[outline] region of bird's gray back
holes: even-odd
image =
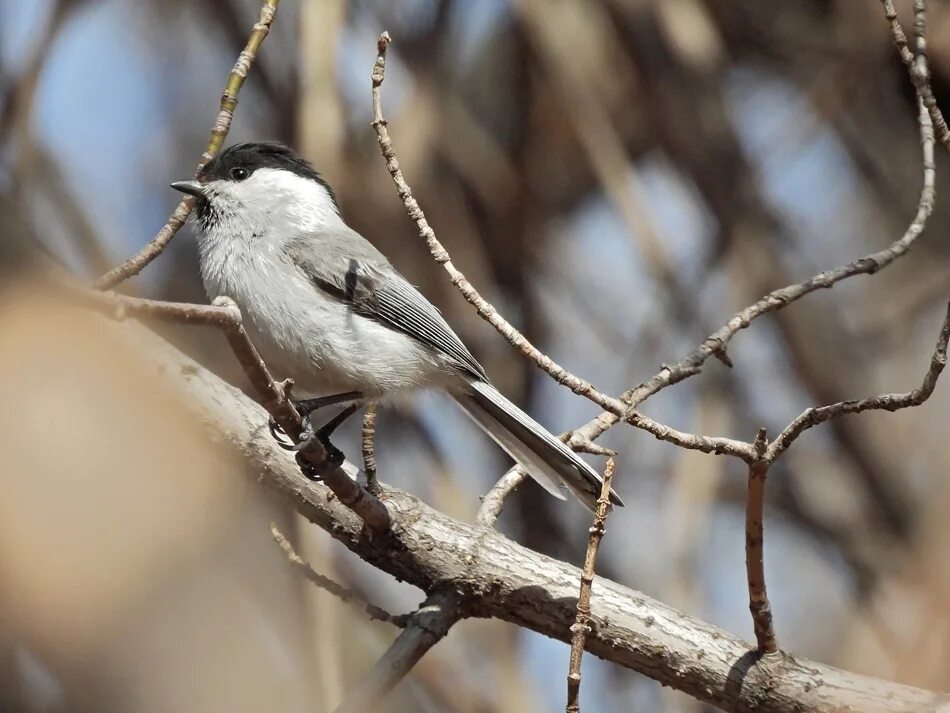
[[[460,370],[479,380],[488,381],[484,370],[434,306],[394,268],[385,256],[357,232],[344,225],[315,231],[299,236],[287,244],[286,251],[288,257],[319,289],[350,306],[357,314],[380,322],[407,335],[451,359]]]

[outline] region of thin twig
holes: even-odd
[[[929,114],[936,131],[936,138],[944,148],[950,151],[950,128],[938,106],[930,84],[929,76],[925,65],[921,68],[920,58],[926,57],[925,22],[926,24],[925,5],[924,0],[915,0],[915,32],[917,39],[917,56],[909,49],[907,38],[897,16],[892,0],[882,0],[885,16],[889,23],[894,44],[901,59],[907,68],[910,78]]]
[[[396,640],[366,675],[359,678],[358,685],[346,700],[336,709],[335,713],[361,713],[380,710],[380,702],[409,672],[428,650],[445,637],[449,629],[463,616],[458,597],[455,593],[438,591],[429,595],[424,603],[409,616],[407,624]]]
[[[950,336],[950,303],[940,330],[929,367],[919,387],[902,394],[889,393],[807,409],[789,424],[769,447],[766,459],[770,464],[778,459],[799,436],[807,430],[838,416],[872,410],[896,411],[905,408],[919,406],[930,397],[946,364],[948,343]],[[926,109],[923,89],[915,83],[918,93],[918,119],[923,150],[924,182],[917,213],[911,227],[918,225],[918,233],[922,231],[936,198],[934,149],[935,141],[932,119],[933,114]],[[926,57],[926,26],[925,5],[923,0],[915,0],[915,27],[918,55],[909,65],[912,80],[915,75],[922,77],[923,87],[929,88],[929,73]],[[899,24],[892,20],[892,29],[895,33],[895,44],[899,50],[907,50],[905,38]]]
[[[247,42],[230,73],[220,100],[219,110],[211,130],[209,141],[197,165],[194,175],[197,176],[219,151],[227,135],[238,100],[238,95],[262,43],[267,36],[275,18],[279,0],[264,0],[260,10],[258,22],[254,25]],[[194,205],[195,198],[189,196],[182,199],[163,227],[137,254],[98,278],[94,284],[95,289],[108,290],[129,278],[138,274],[151,262],[161,254],[186,221]]]
[[[290,562],[314,585],[345,602],[359,605],[371,619],[388,623],[403,629],[408,624],[409,615],[393,615],[383,609],[364,600],[358,592],[343,586],[329,578],[316,572],[295,550],[284,534],[280,531],[275,523],[271,523],[270,528],[273,537]]]
[[[615,459],[609,458],[606,465],[600,496],[596,504],[596,511],[593,524],[589,531],[589,536],[585,559],[580,581],[580,588],[577,602],[575,623],[570,627],[572,635],[569,668],[567,679],[567,694],[566,713],[580,713],[579,694],[581,679],[581,662],[587,635],[589,631],[591,592],[598,549],[605,532],[605,521],[609,513],[609,499],[610,487],[615,468]]]
[[[113,292],[97,292],[77,290],[77,296],[120,321],[126,317],[158,319],[181,324],[211,326],[222,330],[263,406],[294,442],[299,442],[303,425],[299,414],[285,393],[285,389],[275,381],[244,329],[240,310],[233,301],[225,297],[218,297],[212,305],[184,304],[129,297]],[[389,513],[380,500],[359,485],[342,469],[341,464],[333,462],[317,439],[311,439],[311,443],[300,452],[340,501],[362,518],[371,529],[379,531],[387,530],[391,523]]]
[[[752,460],[751,444],[727,438],[696,435],[682,432],[658,422],[630,408],[623,401],[600,392],[589,382],[569,372],[538,349],[512,325],[480,294],[453,264],[449,254],[437,238],[401,172],[381,107],[381,85],[384,80],[386,55],[392,38],[385,32],[378,38],[378,53],[372,74],[373,122],[380,148],[390,174],[410,219],[416,224],[419,234],[426,242],[432,256],[448,273],[452,283],[475,308],[480,316],[491,324],[508,342],[558,382],[576,393],[589,399],[618,418],[622,418],[632,425],[648,432],[658,439],[691,449],[709,453],[724,453],[747,460]],[[581,444],[584,438],[574,441]]]
[[[763,459],[749,465],[746,510],[745,533],[746,566],[749,601],[749,608],[752,616],[755,635],[759,652],[765,654],[776,653],[779,648],[773,625],[772,611],[768,597],[764,573],[764,531],[763,526],[765,486],[769,465],[764,457],[768,441],[765,428],[761,428],[754,443],[758,454]]]
[[[665,388],[700,373],[708,358],[724,353],[733,337],[759,317],[782,309],[811,293],[820,289],[827,289],[844,280],[862,274],[873,275],[907,253],[923,231],[932,212],[936,198],[935,187],[934,140],[932,124],[928,113],[923,109],[919,121],[922,147],[923,182],[915,215],[902,236],[887,247],[842,266],[819,273],[804,281],[774,290],[735,315],[721,328],[708,336],[698,348],[681,360],[663,368],[648,380],[623,394],[620,399],[632,409]],[[573,439],[581,442],[597,438],[621,420],[611,408],[574,431]]]
[[[361,445],[364,468],[367,480],[367,487],[370,491],[375,493],[378,488],[375,451],[375,435],[377,411],[375,403],[368,403],[364,410],[361,433]]]
[[[808,429],[838,416],[872,410],[885,410],[893,412],[905,408],[919,406],[927,400],[933,392],[939,377],[947,362],[948,339],[950,341],[950,303],[947,310],[928,369],[920,386],[906,393],[886,393],[862,399],[846,401],[819,407],[813,407],[806,410],[787,426],[769,447],[765,458],[770,463],[779,458],[798,437]]]
[[[527,478],[527,473],[519,467],[515,466],[510,469],[501,477],[484,497],[476,516],[476,521],[483,526],[491,527],[499,517],[507,497],[517,489]]]

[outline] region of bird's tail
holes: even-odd
[[[456,400],[469,416],[548,492],[560,499],[565,499],[564,487],[569,488],[587,508],[593,511],[601,490],[602,478],[596,471],[563,443],[507,399],[487,382],[471,382],[469,390],[455,395]],[[621,499],[611,490],[610,497],[611,503],[623,507]]]

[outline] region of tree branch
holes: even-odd
[[[843,415],[872,410],[885,410],[893,412],[901,409],[921,405],[932,395],[939,377],[947,363],[948,340],[950,340],[950,302],[947,309],[930,363],[929,367],[920,386],[906,393],[889,393],[807,409],[788,425],[769,447],[765,458],[770,463],[781,457],[794,441],[807,430],[826,421]]]
[[[890,22],[895,44],[905,63],[918,94],[918,120],[922,146],[924,177],[916,214],[903,239],[910,235],[917,236],[922,232],[931,213],[936,199],[934,147],[934,123],[944,122],[938,108],[934,120],[934,111],[928,110],[926,96],[932,96],[926,53],[926,17],[924,0],[915,0],[915,29],[917,49],[916,57],[909,52],[906,38],[889,1],[884,0],[885,15]],[[779,458],[798,437],[808,429],[838,416],[872,410],[887,410],[892,412],[901,409],[920,405],[930,397],[946,364],[948,340],[950,336],[950,303],[947,310],[928,369],[920,387],[903,394],[886,394],[807,409],[786,427],[769,448],[765,458],[771,463]]]
[[[902,236],[887,247],[842,266],[819,273],[804,281],[775,290],[739,312],[717,331],[709,335],[697,349],[676,363],[667,365],[648,380],[621,395],[621,401],[628,405],[630,411],[647,399],[665,388],[698,374],[710,357],[723,355],[732,338],[759,317],[780,310],[820,289],[827,289],[844,280],[859,275],[872,275],[906,254],[923,231],[932,212],[936,200],[933,127],[928,112],[922,108],[918,115],[922,147],[923,182],[915,215]],[[574,438],[581,441],[595,439],[622,420],[612,408],[605,411],[575,431]],[[927,77],[925,56],[921,55],[920,70]]]
[[[750,610],[759,653],[772,654],[780,650],[774,630],[771,606],[768,598],[764,572],[764,514],[765,486],[769,465],[765,460],[760,460],[749,466],[746,507],[745,533],[746,567]],[[768,444],[766,428],[761,428],[755,440],[756,451],[763,459]]]
[[[382,700],[409,672],[428,650],[446,636],[451,626],[459,620],[461,613],[458,597],[451,592],[437,591],[430,595],[422,605],[408,617],[408,623],[388,650],[377,662],[368,674],[360,678],[357,687],[350,696],[336,709],[335,713],[367,713],[378,710]]]
[[[936,132],[936,138],[946,150],[950,151],[950,128],[938,106],[932,90],[926,65],[918,59],[926,57],[926,10],[924,0],[915,0],[915,32],[917,39],[917,56],[909,49],[907,38],[899,21],[892,0],[882,0],[885,17],[889,23],[894,45],[901,59],[907,68],[911,80],[930,117]]]
[[[607,462],[599,499],[596,504],[596,510],[592,526],[589,531],[589,536],[580,583],[580,588],[577,601],[575,622],[571,627],[571,647],[569,667],[567,678],[567,694],[566,713],[580,713],[579,697],[581,678],[581,664],[586,638],[590,631],[590,602],[596,559],[599,546],[605,532],[605,522],[609,512],[609,493],[615,467],[615,460],[611,457]]]
[[[594,402],[618,418],[652,434],[656,438],[682,447],[707,453],[727,454],[749,461],[753,457],[751,444],[727,438],[689,434],[659,423],[629,407],[622,401],[600,392],[589,382],[569,372],[537,348],[512,325],[488,302],[481,295],[452,263],[449,253],[439,241],[415,198],[401,171],[381,108],[381,86],[385,76],[385,61],[391,38],[385,31],[378,39],[378,53],[372,74],[373,124],[382,155],[409,217],[416,224],[419,234],[426,242],[432,256],[448,273],[452,283],[485,320],[514,347],[559,383]]]
[[[576,612],[578,569],[532,551],[484,527],[465,524],[440,513],[407,493],[381,485],[393,527],[383,533],[367,531],[362,520],[337,500],[324,485],[307,481],[273,442],[263,425],[264,413],[255,403],[148,331],[131,325],[144,342],[143,354],[188,391],[190,401],[216,432],[237,448],[251,467],[246,469],[267,486],[289,498],[298,511],[373,566],[428,592],[450,589],[460,597],[465,616],[495,617],[567,642]],[[932,711],[950,703],[950,696],[864,677],[793,656],[758,657],[745,642],[722,630],[618,584],[599,578],[592,586],[591,627],[586,650],[728,711],[756,710],[765,713],[842,710],[848,707],[870,713]]]
[[[476,521],[483,526],[492,527],[500,514],[506,499],[512,493],[523,483],[528,476],[526,472],[518,466],[514,466],[505,473],[482,499],[482,503],[476,515]]]
[[[358,592],[343,586],[329,578],[315,571],[294,549],[292,545],[278,528],[275,523],[271,523],[270,528],[273,537],[292,565],[299,570],[305,578],[319,588],[331,594],[346,603],[358,604],[372,620],[385,622],[404,629],[411,618],[407,615],[393,615],[383,609],[364,600]]]
[[[238,100],[238,95],[261,45],[268,34],[275,18],[279,0],[264,0],[260,10],[258,22],[254,25],[246,44],[230,73],[220,100],[219,110],[211,130],[209,141],[197,165],[194,175],[197,176],[219,151],[227,135]],[[161,254],[186,221],[193,208],[195,199],[189,196],[182,199],[163,227],[137,254],[98,278],[93,285],[96,289],[107,290],[138,274],[151,262]]]
[[[120,321],[126,317],[158,319],[169,322],[216,327],[224,333],[236,357],[263,405],[281,428],[295,443],[299,443],[303,426],[299,413],[287,396],[284,388],[275,382],[244,328],[240,311],[235,303],[227,297],[218,297],[213,305],[182,304],[129,297],[114,292],[94,292],[78,289],[74,293],[86,302]],[[359,485],[355,478],[334,461],[317,439],[311,439],[310,445],[298,452],[310,465],[315,473],[330,487],[341,502],[359,515],[374,530],[387,530],[390,521],[385,506],[373,495]],[[351,466],[354,475],[357,470]]]
[[[377,411],[375,402],[365,405],[361,431],[361,445],[364,468],[367,480],[367,488],[373,493],[377,487],[377,476],[375,450],[375,435]]]

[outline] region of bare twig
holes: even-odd
[[[400,628],[405,628],[409,619],[408,615],[393,615],[383,609],[364,600],[358,592],[343,586],[329,578],[316,572],[294,549],[292,545],[286,537],[278,528],[275,523],[271,523],[270,528],[273,537],[290,562],[314,585],[347,603],[353,603],[359,605],[371,619],[392,624]]]
[[[933,392],[939,377],[947,362],[948,341],[950,341],[950,303],[946,311],[929,367],[920,386],[906,393],[887,393],[861,399],[840,402],[825,406],[809,408],[792,421],[771,444],[765,457],[768,462],[773,462],[785,452],[794,440],[807,430],[819,424],[838,416],[872,410],[885,410],[893,412],[905,408],[919,406],[927,400]]]
[[[904,394],[883,394],[862,399],[851,400],[807,409],[786,427],[769,447],[766,460],[771,463],[781,456],[795,440],[808,429],[838,416],[872,410],[894,411],[920,405],[930,397],[946,364],[948,341],[950,337],[950,303],[937,339],[930,365],[920,386]],[[925,4],[923,0],[915,0],[915,28],[917,55],[904,60],[918,93],[918,119],[923,153],[924,181],[915,218],[908,230],[916,229],[916,236],[922,232],[936,199],[934,148],[934,114],[926,105],[926,97],[931,87],[926,55],[926,25]],[[909,51],[906,38],[895,16],[889,0],[884,0],[885,12],[891,24],[895,44],[903,58]]]
[[[512,493],[528,478],[526,471],[516,466],[510,469],[502,476],[482,499],[482,503],[476,515],[476,520],[479,524],[489,527],[493,526],[500,514],[506,499]]]
[[[751,444],[727,438],[696,435],[682,432],[658,422],[630,408],[622,401],[600,392],[589,382],[569,372],[538,349],[485,300],[451,261],[450,255],[438,240],[401,172],[388,131],[387,122],[382,113],[380,89],[385,76],[385,59],[391,39],[385,31],[378,39],[378,52],[372,75],[374,118],[373,123],[381,151],[398,193],[410,218],[415,222],[420,235],[426,242],[433,257],[448,273],[452,283],[475,308],[480,316],[487,321],[513,346],[558,382],[597,404],[618,418],[622,418],[632,425],[648,432],[658,439],[687,448],[709,453],[724,453],[749,461],[752,457]],[[577,443],[592,440],[580,438]]]
[[[834,269],[819,273],[804,281],[775,290],[733,316],[723,327],[708,336],[698,348],[681,360],[663,368],[649,379],[621,396],[622,402],[629,405],[631,411],[645,400],[667,387],[699,373],[709,358],[723,353],[733,337],[763,315],[780,310],[811,293],[820,289],[827,289],[844,280],[862,274],[871,275],[886,267],[908,252],[922,232],[933,210],[936,196],[935,191],[934,137],[930,117],[925,109],[920,114],[920,128],[922,147],[923,182],[915,215],[902,236],[886,248]],[[610,408],[575,431],[574,438],[579,441],[596,439],[622,419]]]
[[[936,138],[944,148],[950,151],[950,129],[934,97],[925,63],[919,60],[926,57],[926,20],[924,0],[915,0],[915,30],[917,46],[917,56],[909,49],[907,38],[897,16],[892,0],[882,0],[885,16],[889,23],[894,44],[901,59],[907,68],[911,80],[926,108],[936,131]]]
[[[220,100],[219,110],[213,125],[208,143],[199,161],[194,176],[198,175],[204,166],[213,159],[220,149],[227,135],[238,100],[238,95],[262,43],[267,36],[275,17],[279,0],[264,0],[259,13],[259,18],[229,75]],[[194,205],[194,198],[190,196],[182,199],[163,227],[137,254],[98,278],[94,284],[96,289],[105,290],[110,289],[129,278],[138,274],[152,261],[161,254],[186,221]]]
[[[589,531],[589,538],[583,568],[580,579],[580,588],[576,608],[576,615],[574,623],[571,627],[571,646],[569,668],[567,679],[567,694],[566,713],[580,713],[579,694],[581,679],[581,662],[587,635],[590,630],[590,602],[597,552],[605,531],[605,521],[609,512],[609,500],[610,486],[615,468],[615,459],[609,458],[606,465],[601,493],[596,505],[596,511],[592,526]]]
[[[378,488],[375,451],[375,434],[377,410],[375,403],[368,403],[364,410],[361,434],[361,444],[364,468],[367,480],[367,488],[374,493]]]
[[[297,442],[301,439],[302,423],[299,414],[285,393],[285,389],[274,380],[243,327],[241,314],[236,304],[227,297],[218,297],[213,305],[182,304],[129,297],[111,292],[95,292],[78,290],[79,297],[119,320],[128,317],[158,319],[171,322],[215,327],[223,331],[235,355],[263,405],[288,436]],[[384,505],[373,495],[364,489],[341,468],[341,464],[333,462],[324,448],[315,438],[301,452],[323,481],[341,501],[359,515],[371,529],[385,531],[390,525],[390,517]]]
[[[460,619],[462,614],[457,594],[439,591],[429,595],[424,603],[408,617],[406,626],[386,653],[378,660],[369,673],[359,679],[358,686],[344,702],[337,708],[335,713],[361,713],[378,710],[380,702],[393,687],[403,679],[428,650],[445,637],[452,625]]]
[[[759,653],[767,654],[779,651],[778,643],[774,631],[771,607],[768,599],[764,571],[764,533],[763,526],[765,486],[769,465],[764,459],[768,442],[766,428],[761,428],[755,440],[754,444],[761,459],[749,466],[745,530],[746,541],[745,546],[749,604]]]

